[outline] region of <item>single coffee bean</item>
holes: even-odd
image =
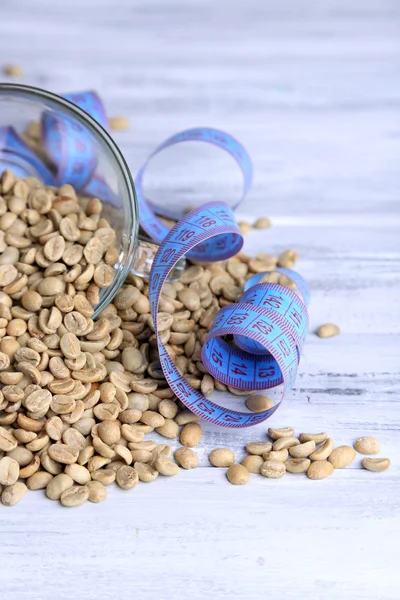
[[[107,469],[100,469],[91,473],[92,480],[101,482],[104,486],[110,485],[115,482],[116,477],[116,473],[113,469],[109,469],[105,468]]]
[[[200,417],[189,410],[184,410],[178,414],[175,418],[176,423],[179,425],[185,425],[188,423],[194,423],[199,421]]]
[[[26,397],[23,403],[27,410],[34,413],[43,411],[47,411],[51,404],[52,400],[52,395],[48,390],[44,389],[39,389],[34,391]]]
[[[62,441],[66,444],[80,451],[87,446],[87,442],[84,436],[78,430],[73,427],[69,427],[63,431],[62,437]]]
[[[285,268],[292,269],[296,262],[298,258],[298,254],[295,250],[291,249],[290,249],[283,251],[278,257],[278,261],[277,263],[279,267]]]
[[[140,421],[146,425],[148,425],[154,428],[158,427],[162,427],[165,423],[165,418],[157,412],[148,410],[148,411],[143,412]]]
[[[76,462],[79,454],[79,450],[68,445],[60,443],[57,443],[49,446],[48,451],[49,456],[55,461],[62,464],[71,464]]]
[[[209,457],[208,457],[211,464],[216,467],[229,467],[233,465],[235,461],[235,457],[234,453],[231,449],[225,448],[216,448],[210,452]]]
[[[65,239],[60,235],[56,235],[47,241],[43,248],[43,252],[45,257],[52,262],[56,262],[56,261],[60,260],[63,255],[65,248],[66,244],[65,243]]]
[[[251,229],[251,224],[247,222],[243,221],[239,221],[238,224],[240,230],[243,235],[247,234]]]
[[[271,438],[271,439],[276,440],[283,437],[293,437],[294,435],[294,429],[289,427],[285,427],[287,428],[280,428],[278,429],[274,428],[270,428],[268,429],[268,433]]]
[[[86,488],[87,488],[89,493],[88,500],[93,503],[98,503],[102,502],[106,499],[107,495],[107,491],[105,486],[99,481],[91,481],[86,484]]]
[[[27,310],[33,312],[38,312],[41,308],[43,299],[41,295],[37,292],[33,290],[28,290],[22,295],[21,300],[22,306]]]
[[[2,504],[5,506],[13,506],[17,504],[24,496],[27,490],[27,486],[23,483],[18,481],[10,486],[4,488],[1,497]]]
[[[175,459],[182,468],[186,469],[190,469],[194,468],[198,466],[198,458],[194,451],[187,447],[183,447],[176,450],[174,454]]]
[[[315,434],[301,433],[300,432],[299,438],[302,443],[313,440],[317,444],[323,443],[328,437],[328,434],[325,432]]]
[[[326,323],[326,324],[319,326],[317,330],[316,331],[316,335],[321,338],[327,338],[336,336],[340,334],[341,333],[340,328],[336,325],[332,323]]]
[[[153,458],[153,453],[145,449],[133,449],[130,451],[131,457],[131,462],[150,463],[152,462]]]
[[[357,439],[354,443],[354,447],[356,451],[362,454],[371,455],[380,453],[380,444],[378,440],[370,436],[364,436]],[[4,394],[4,389],[3,392]]]
[[[356,451],[350,446],[344,445],[336,448],[332,451],[328,459],[335,469],[339,469],[344,468],[350,464],[356,457]]]
[[[158,403],[158,412],[166,419],[174,419],[178,411],[178,407],[176,403],[176,402],[173,401],[168,399],[165,399]]]
[[[294,446],[290,447],[289,450],[290,455],[295,458],[305,458],[315,451],[315,444],[314,440],[310,440],[309,442],[305,442],[301,444]]]
[[[147,483],[152,482],[159,476],[159,472],[150,464],[141,463],[136,461],[134,465],[135,470],[138,474],[139,480]]]
[[[272,443],[268,441],[264,441],[266,442],[249,442],[246,446],[246,450],[249,454],[262,456],[264,454],[271,451],[272,449]]]
[[[307,476],[311,479],[317,480],[322,479],[334,473],[334,467],[329,461],[323,460],[312,461],[307,470]]]
[[[76,464],[70,464],[65,467],[65,474],[69,475],[75,482],[81,485],[87,484],[91,479],[91,475],[89,471],[85,467],[75,463]]]
[[[166,438],[173,439],[177,438],[179,435],[179,427],[177,423],[173,419],[169,418],[165,418],[164,425],[155,428],[156,432]],[[168,402],[166,400],[162,402]]]
[[[0,451],[9,452],[15,448],[16,448],[18,444],[18,440],[14,436],[11,431],[0,426]]]
[[[142,366],[143,361],[143,357],[140,351],[137,348],[129,347],[122,350],[122,363],[125,369],[129,371],[134,372]]]
[[[319,460],[324,460],[328,458],[332,452],[334,448],[334,442],[332,438],[327,438],[325,441],[319,448],[309,455],[309,457],[312,461]]]
[[[160,455],[154,460],[154,466],[159,473],[164,476],[174,476],[179,473],[180,469],[178,465],[170,460],[166,456]]]
[[[256,455],[249,455],[243,459],[241,464],[247,468],[247,469],[250,473],[259,474],[261,473],[261,466],[263,465],[264,461],[263,457]]]
[[[138,481],[138,474],[133,467],[128,465],[124,465],[119,468],[116,475],[116,480],[118,485],[123,489],[132,489],[137,485]]]
[[[248,469],[244,465],[240,464],[232,464],[228,469],[226,475],[229,482],[234,485],[242,485],[246,484],[249,480],[250,476]]]
[[[4,457],[0,459],[0,484],[4,486],[10,486],[16,483],[19,477],[20,470],[20,466],[16,460],[8,456],[4,456]]]
[[[47,421],[45,426],[46,432],[51,439],[55,441],[61,440],[63,429],[63,423],[60,417],[54,416]]]
[[[197,293],[193,290],[188,288],[183,288],[178,294],[178,298],[184,305],[189,311],[194,311],[200,308],[200,299]]]
[[[261,474],[268,478],[280,478],[284,476],[286,472],[286,468],[285,463],[274,460],[266,460],[261,467]]]
[[[387,458],[367,458],[367,457],[362,460],[362,466],[366,469],[370,471],[380,472],[388,469],[390,465],[390,460]]]
[[[130,450],[125,446],[121,444],[116,444],[113,449],[117,456],[117,457],[121,457],[121,458],[126,464],[130,465],[133,461],[133,457]]]
[[[118,443],[121,437],[121,429],[119,425],[116,421],[105,420],[100,423],[98,427],[98,434],[102,441],[106,444],[110,446]]]
[[[46,494],[49,499],[54,500],[59,500],[64,492],[73,486],[74,480],[68,475],[64,473],[61,473],[50,480],[46,488]]]
[[[273,447],[273,451],[277,451],[299,445],[300,443],[298,439],[294,437],[282,437],[284,438],[280,438],[274,442]]]
[[[263,454],[263,457],[264,461],[269,461],[284,462],[287,460],[288,456],[288,450],[285,448],[282,449],[277,451],[271,451]]]
[[[246,401],[246,405],[249,410],[256,413],[265,411],[273,407],[275,402],[271,399],[266,396],[260,395],[255,395],[250,397]]]
[[[73,507],[82,505],[89,497],[89,489],[85,486],[80,486],[76,485],[66,490],[61,494],[60,501],[63,506],[69,507]]]
[[[180,434],[180,441],[183,446],[194,447],[200,442],[202,435],[203,431],[201,425],[198,423],[187,423],[183,428]]]
[[[51,402],[50,406],[52,411],[58,415],[64,415],[68,414],[72,412],[76,406],[76,402],[72,396],[68,395],[57,394],[53,396]]]
[[[8,457],[9,457],[16,461],[20,467],[24,467],[28,465],[33,459],[33,455],[31,451],[25,447],[19,446],[8,453]],[[36,441],[40,438],[36,438],[35,441]]]
[[[309,458],[292,458],[286,460],[285,463],[286,471],[292,473],[302,473],[306,472],[309,467],[311,462]]]
[[[60,340],[60,348],[64,356],[69,359],[76,359],[80,356],[81,352],[80,342],[76,335],[68,332],[63,335]]]
[[[256,229],[266,229],[271,227],[271,220],[267,217],[260,217],[262,218],[258,218],[253,224],[253,228]]]
[[[29,490],[36,490],[45,489],[50,481],[51,481],[54,476],[46,471],[38,471],[33,474],[26,480],[26,484]]]

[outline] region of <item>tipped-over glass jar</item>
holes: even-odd
[[[69,96],[70,100],[39,88],[14,84],[0,84],[0,173],[9,168],[17,177],[35,177],[45,185],[58,186],[71,183],[81,197],[97,197],[102,201],[103,209],[102,213],[116,233],[116,242],[120,255],[114,266],[114,279],[110,287],[101,290],[99,303],[96,307],[95,317],[105,308],[120,288],[130,271],[147,278],[158,246],[149,240],[138,238],[139,225],[138,204],[133,179],[122,153],[105,128],[107,121],[97,95],[92,93],[88,99],[82,96],[80,104],[85,106],[85,101],[93,103],[99,122],[74,103],[80,94]],[[172,277],[177,278],[183,267],[182,262]]]

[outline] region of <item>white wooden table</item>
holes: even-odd
[[[253,476],[249,485],[237,488],[227,484],[223,471],[209,467],[206,457],[211,448],[224,445],[235,448],[240,459],[245,441],[265,438],[265,426],[239,433],[207,426],[199,450],[202,467],[171,480],[160,478],[152,486],[140,485],[131,493],[109,488],[109,501],[69,511],[44,499],[40,492],[30,493],[18,507],[0,510],[0,598],[16,600],[109,600],[242,599],[399,600],[400,591],[398,575],[400,520],[400,417],[400,320],[399,162],[400,152],[400,4],[392,0],[287,0],[279,3],[272,0],[68,0],[9,0],[0,8],[0,61],[21,63],[27,73],[22,81],[60,92],[92,88],[100,92],[110,113],[130,116],[131,131],[117,136],[134,172],[155,144],[184,127],[210,124],[233,133],[245,144],[254,160],[255,182],[248,199],[237,212],[240,218],[269,215],[275,226],[267,232],[252,232],[245,241],[248,250],[276,252],[292,246],[301,253],[298,268],[312,287],[311,328],[330,320],[342,326],[342,336],[322,341],[310,333],[295,388],[269,425],[293,425],[297,432],[327,430],[337,443],[351,443],[358,435],[375,434],[382,442],[382,455],[392,458],[392,468],[384,474],[369,473],[356,464],[319,483],[293,475],[277,481]],[[230,197],[238,180],[234,166],[216,153],[214,167],[202,169],[186,155],[170,171],[161,167],[153,182],[160,196],[176,194],[187,200]]]

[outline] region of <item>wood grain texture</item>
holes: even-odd
[[[267,214],[275,222],[272,230],[251,233],[246,240],[246,250],[275,252],[293,246],[300,254],[299,270],[312,285],[311,330],[328,319],[341,325],[341,337],[322,341],[310,333],[294,390],[269,424],[273,426],[293,425],[297,432],[327,430],[337,443],[350,443],[361,434],[375,434],[382,442],[382,454],[392,458],[392,468],[384,474],[369,473],[355,464],[321,483],[290,475],[277,482],[253,476],[249,485],[239,488],[226,484],[224,471],[208,467],[207,454],[214,446],[231,446],[241,458],[245,441],[265,438],[265,425],[238,433],[207,425],[198,451],[202,467],[171,480],[163,478],[129,492],[109,488],[110,499],[102,505],[69,510],[44,500],[42,492],[30,493],[18,507],[0,510],[0,597],[16,600],[115,600],[119,599],[170,600],[177,598],[224,600],[300,600],[311,597],[329,600],[399,600],[398,562],[400,471],[399,463],[400,327],[399,157],[400,153],[400,4],[394,0],[286,0],[278,3],[268,0],[72,0],[68,2],[9,0],[0,7],[0,61],[21,63],[26,73],[23,81],[59,92],[93,88],[102,95],[109,113],[130,116],[131,131],[116,135],[134,173],[154,146],[175,131],[198,124],[212,125],[231,132],[245,144],[254,160],[255,182],[247,201],[239,208],[238,218],[250,219]],[[154,164],[148,183],[157,199],[190,203],[217,198],[231,198],[238,192],[239,178],[232,162],[216,152],[207,154],[194,148]]]

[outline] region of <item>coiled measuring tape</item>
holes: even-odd
[[[201,352],[202,362],[210,374],[225,385],[243,390],[264,390],[281,385],[279,400],[271,409],[258,413],[241,412],[220,406],[193,388],[179,372],[162,341],[157,328],[158,304],[164,282],[179,260],[185,256],[193,260],[207,262],[225,260],[237,254],[242,248],[243,240],[231,207],[223,202],[210,202],[184,215],[171,230],[157,218],[153,205],[145,196],[143,188],[144,173],[149,162],[156,154],[175,144],[187,141],[200,141],[209,143],[226,151],[235,159],[243,175],[242,201],[251,187],[252,167],[250,158],[243,146],[231,136],[213,128],[194,128],[172,136],[155,149],[136,176],[135,185],[139,205],[140,225],[152,239],[160,244],[151,271],[149,282],[150,305],[163,373],[171,389],[186,407],[205,420],[227,427],[245,427],[262,422],[277,410],[287,390],[291,388],[295,379],[308,327],[307,305],[309,298],[308,287],[300,275],[289,269],[274,269],[290,278],[296,285],[297,293],[279,284],[261,282],[267,273],[256,274],[248,280],[240,302],[223,307],[215,317]],[[31,163],[45,183],[59,185],[69,183],[82,192],[112,203],[112,193],[96,171],[97,163],[93,143],[87,131],[79,124],[61,116],[45,113],[42,117],[42,136],[43,144],[55,169],[55,175],[44,165],[37,165],[38,158],[35,154]],[[64,96],[85,110],[106,129],[107,121],[102,103],[94,91]],[[0,128],[0,151],[6,149],[11,128]],[[156,209],[158,213],[176,219],[182,215],[164,208],[162,212]],[[28,163],[30,150],[21,139],[21,152]],[[13,131],[13,152],[18,150],[18,135]],[[234,346],[225,340],[225,336],[233,336]]]

